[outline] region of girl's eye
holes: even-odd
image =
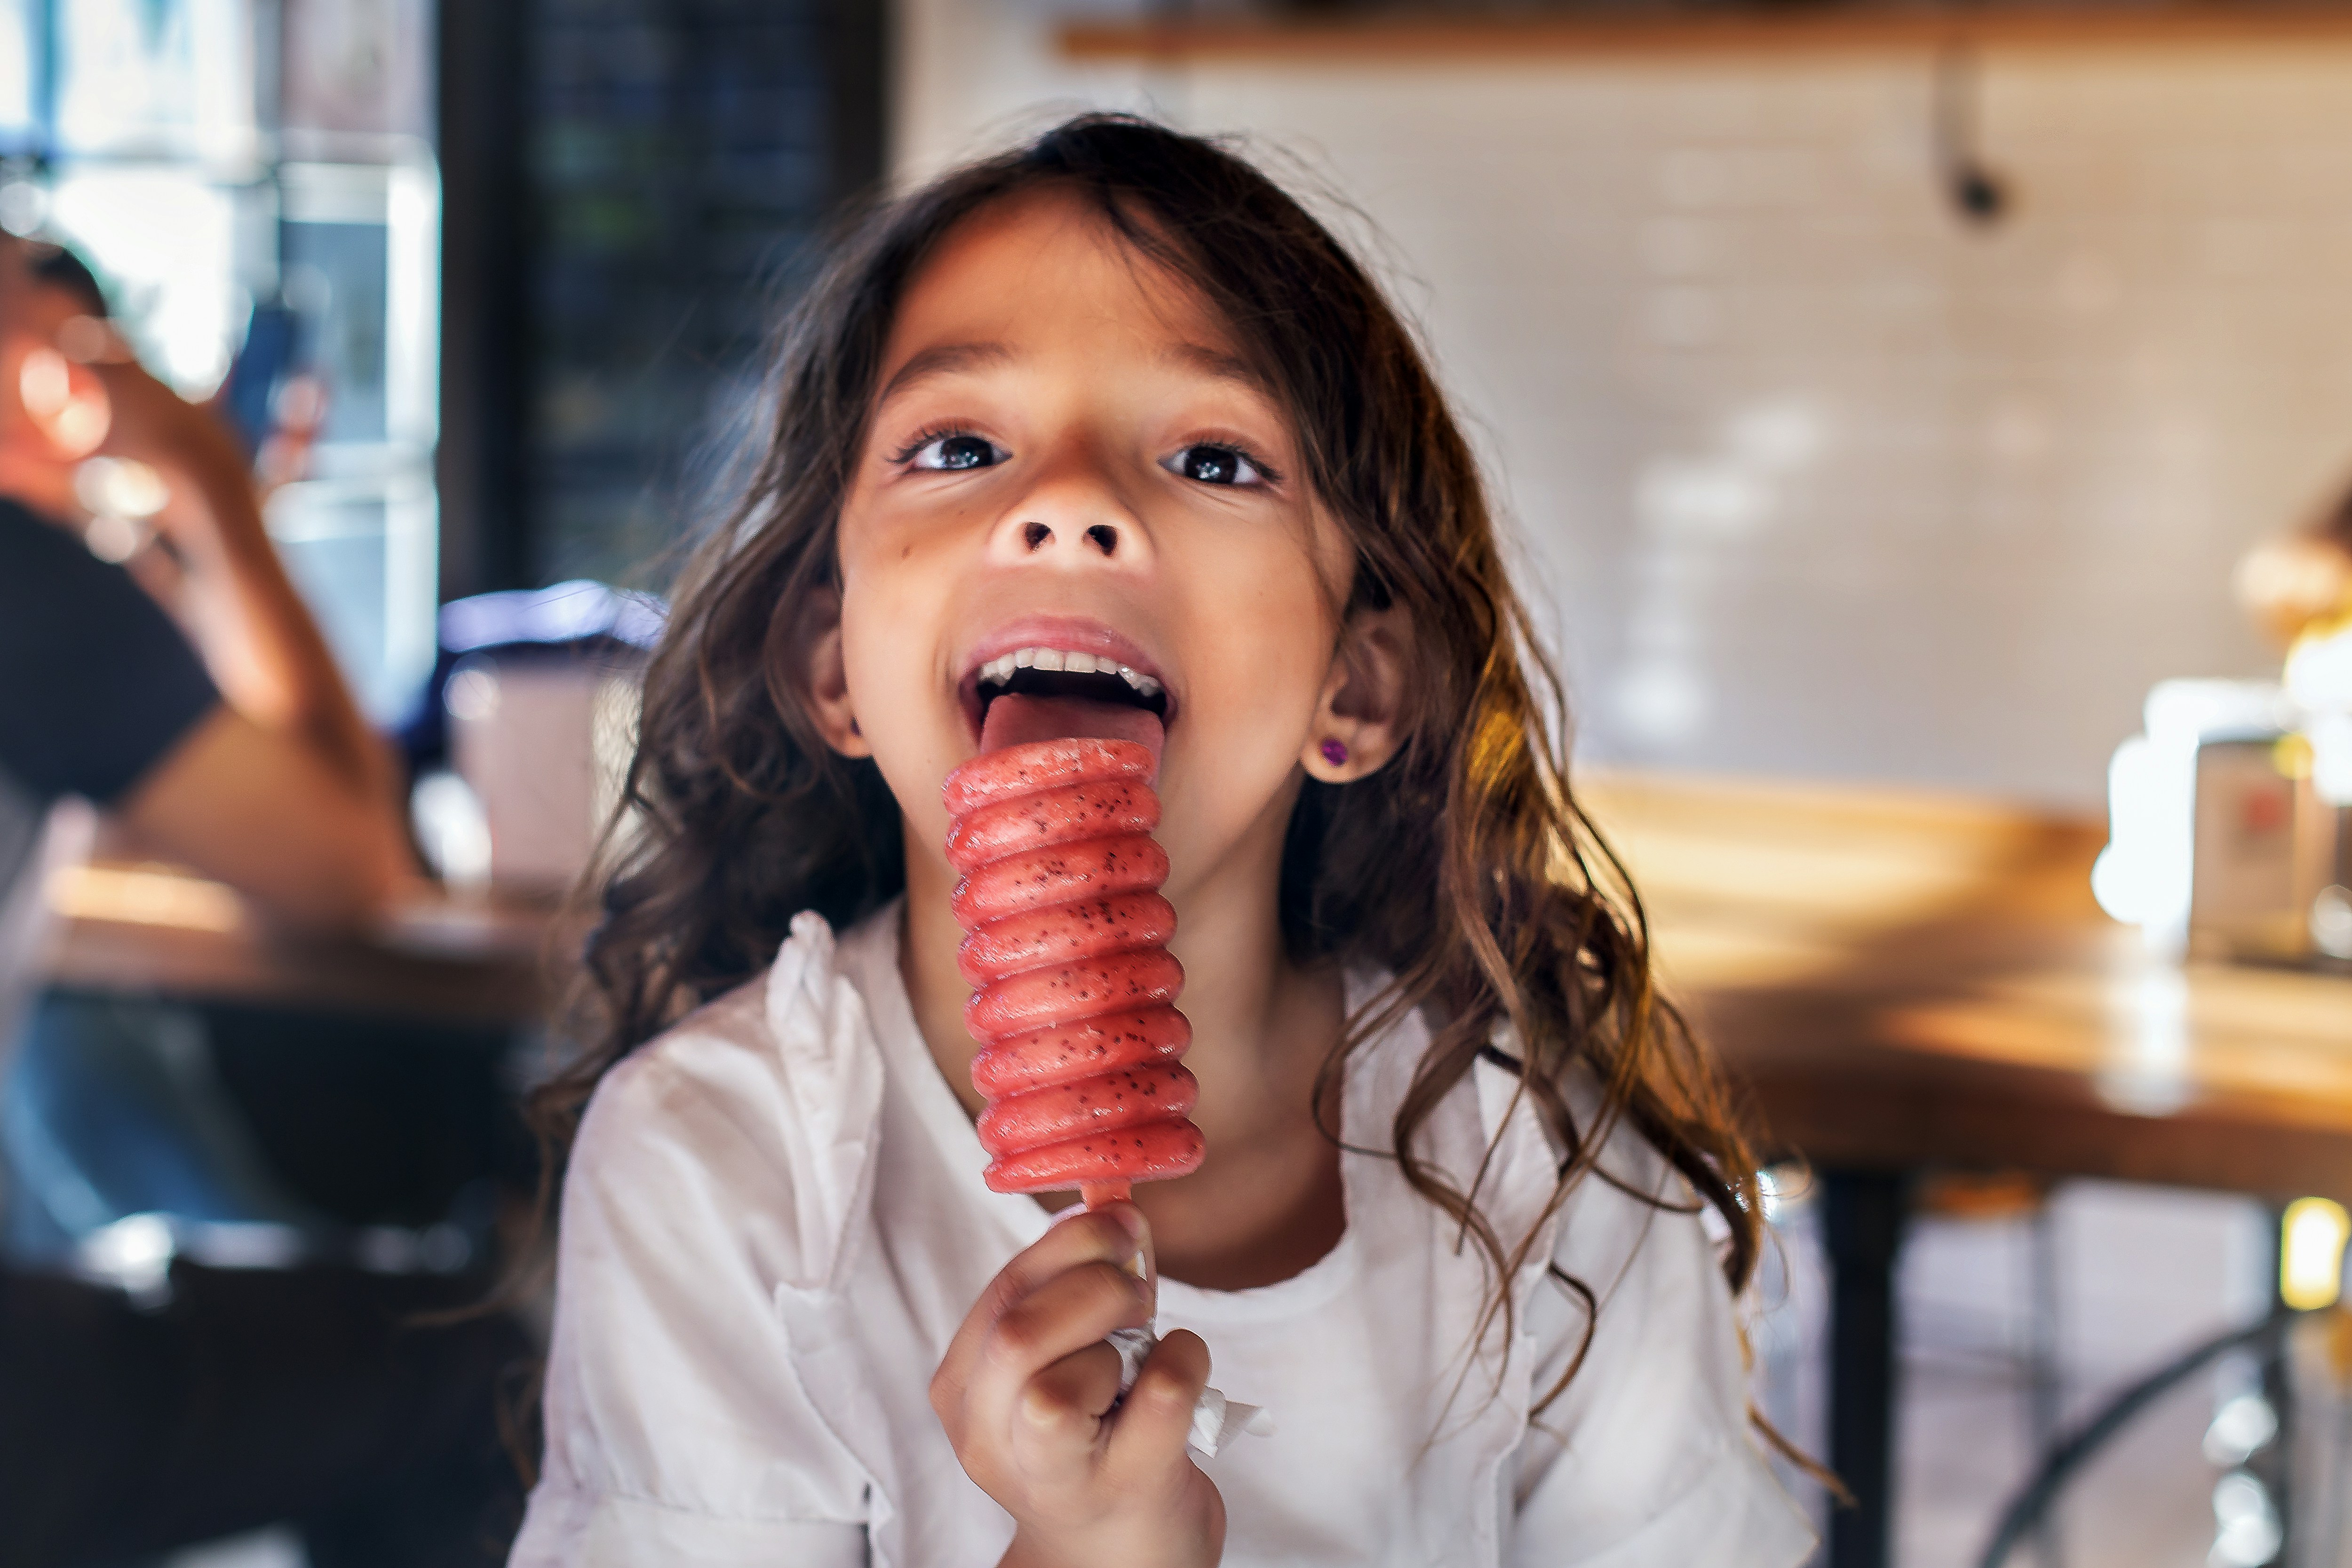
[[[950,434],[931,438],[914,448],[905,458],[914,468],[934,470],[968,470],[993,466],[1007,459],[1011,455],[984,438],[968,434]]]
[[[1236,447],[1213,443],[1198,443],[1181,449],[1164,465],[1172,472],[1189,479],[1206,484],[1226,486],[1247,486],[1264,483],[1267,476],[1265,470]]]

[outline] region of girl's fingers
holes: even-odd
[[[1032,1484],[1066,1485],[1083,1480],[1098,1458],[1103,1418],[1118,1400],[1120,1367],[1119,1354],[1108,1344],[1098,1342],[1046,1366],[1030,1378],[1019,1395],[1013,1419],[1012,1451],[1015,1466]]]
[[[1185,1454],[1194,1408],[1207,1383],[1212,1363],[1205,1343],[1191,1331],[1174,1330],[1163,1338],[1145,1363],[1112,1425],[1105,1468],[1111,1477],[1139,1487],[1165,1476],[1173,1464],[1188,1464]]]
[[[1139,1210],[1129,1204],[1117,1204],[1058,1223],[1036,1242],[1012,1259],[985,1289],[957,1331],[933,1382],[934,1407],[970,1384],[981,1348],[1006,1313],[1048,1281],[1070,1269],[1092,1263],[1107,1263],[1124,1269],[1138,1257],[1150,1259],[1150,1230]]]
[[[1000,1317],[983,1342],[965,1387],[966,1414],[990,1430],[1002,1431],[1030,1380],[1054,1363],[1100,1342],[1115,1328],[1141,1325],[1149,1317],[1139,1281],[1108,1261],[1098,1260],[1062,1272],[1035,1289]]]

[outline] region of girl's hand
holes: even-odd
[[[969,1476],[1016,1520],[1017,1534],[1003,1563],[1009,1568],[1060,1568],[1110,1563],[1125,1568],[1205,1568],[1220,1559],[1225,1521],[1222,1498],[1185,1451],[1192,1408],[1208,1379],[1209,1357],[1199,1337],[1179,1330],[1161,1341],[1118,1410],[1119,1361],[1104,1338],[1113,1328],[1147,1326],[1152,1314],[1148,1225],[1134,1205],[1118,1203],[1059,1224],[1005,1266],[965,1318],[930,1385],[931,1402]]]

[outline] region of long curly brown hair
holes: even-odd
[[[1416,677],[1401,752],[1377,774],[1340,786],[1307,782],[1288,829],[1279,894],[1284,937],[1295,960],[1387,971],[1396,983],[1350,1024],[1326,1066],[1321,1105],[1349,1052],[1414,1008],[1438,1021],[1382,1155],[1475,1239],[1494,1269],[1493,1311],[1504,1314],[1535,1236],[1498,1236],[1476,1200],[1422,1156],[1420,1132],[1483,1054],[1512,1070],[1560,1152],[1553,1208],[1588,1174],[1614,1127],[1628,1122],[1668,1159],[1729,1227],[1721,1266],[1736,1292],[1753,1274],[1760,1238],[1755,1167],[1710,1062],[1654,984],[1643,907],[1570,789],[1561,688],[1508,581],[1478,468],[1413,339],[1363,267],[1293,198],[1228,148],[1129,117],[1087,114],[1014,151],[961,169],[871,213],[788,317],[775,353],[772,425],[740,502],[685,569],[667,635],[650,666],[626,803],[636,821],[598,877],[603,915],[587,946],[584,1052],[539,1093],[533,1110],[559,1156],[601,1076],[686,1010],[761,973],[798,910],[814,910],[842,929],[887,903],[905,884],[899,810],[871,762],[843,759],[819,738],[799,676],[821,597],[836,588],[835,519],[875,396],[885,342],[908,280],[956,225],[988,205],[1042,186],[1076,194],[1138,255],[1187,280],[1223,315],[1295,420],[1312,487],[1353,540],[1352,606],[1402,606]],[[1554,1270],[1591,1312],[1592,1293]]]

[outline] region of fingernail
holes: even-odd
[[[1122,1204],[1111,1211],[1136,1243],[1136,1250],[1123,1266],[1144,1285],[1148,1309],[1156,1310],[1156,1280],[1150,1238],[1149,1222],[1139,1209],[1129,1204]]]

